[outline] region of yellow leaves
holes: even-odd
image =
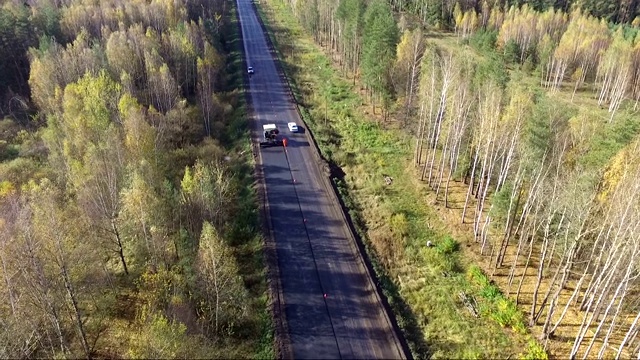
[[[603,203],[610,199],[612,195],[620,186],[624,186],[624,179],[633,178],[634,182],[638,180],[633,174],[637,172],[640,161],[640,140],[637,140],[630,144],[615,155],[611,160],[603,176],[600,193],[599,191],[597,200]]]
[[[603,51],[603,57],[599,66],[599,73],[600,77],[604,76],[610,72],[618,72],[626,70],[630,64],[632,53],[632,42],[624,38],[624,31],[620,27],[613,36],[613,40],[611,44],[607,49]]]
[[[404,213],[396,213],[391,216],[390,221],[390,226],[391,230],[395,235],[401,239],[408,235],[409,231],[409,223]]]
[[[598,196],[598,200],[601,202],[605,202],[611,193],[619,183],[628,165],[626,160],[627,156],[627,152],[625,148],[613,158],[608,168],[605,172],[603,176],[602,188]]]
[[[138,172],[135,172],[132,177],[130,187],[123,192],[122,201],[124,205],[124,210],[130,217],[130,219],[144,225],[146,231],[147,223],[153,215],[152,211],[157,204],[157,199],[153,190],[150,186]]]
[[[518,359],[523,360],[547,360],[549,359],[548,355],[543,346],[542,347],[539,343],[532,339],[528,343],[526,348],[524,352],[518,355]]]
[[[144,305],[141,311],[139,323],[140,331],[135,333],[131,338],[128,353],[129,357],[137,359],[166,358],[174,358],[187,357],[189,350],[189,342],[186,333],[186,326],[181,322],[174,320],[170,321],[161,312],[151,310]]]
[[[416,69],[421,56],[424,51],[425,45],[424,35],[420,29],[416,29],[412,31],[405,30],[396,48],[396,59],[393,71],[393,76],[396,80],[399,87],[399,98],[408,95],[405,93],[413,91],[409,84],[416,79]]]
[[[499,29],[502,25],[504,21],[504,13],[496,6],[494,6],[491,11],[491,12],[488,23],[488,28],[491,29],[495,30]]]
[[[49,114],[54,112],[60,108],[60,104],[61,92],[60,85],[63,80],[60,75],[65,70],[61,69],[57,69],[59,65],[57,58],[61,56],[61,49],[58,44],[54,43],[49,46],[48,51],[42,52],[31,50],[31,59],[29,79],[29,84],[31,91],[33,100],[44,113]]]
[[[182,180],[181,181],[181,186],[183,197],[183,198],[187,195],[193,194],[195,191],[196,186],[195,183],[194,178],[191,172],[191,168],[187,166],[186,168],[185,166],[185,173]]]
[[[407,57],[407,53],[409,53],[409,51],[411,43],[411,36],[412,32],[409,30],[405,30],[401,37],[401,38],[397,46],[397,58],[399,62],[402,58],[403,58]]]
[[[467,11],[463,14],[460,26],[461,31],[460,35],[465,38],[472,34],[477,28],[479,23],[477,14],[475,10],[471,9],[472,10]]]
[[[573,152],[575,152],[579,155],[587,151],[588,141],[595,133],[600,123],[598,117],[592,114],[585,112],[581,112],[569,120],[570,131],[572,142]]]
[[[0,200],[11,195],[15,193],[16,191],[15,187],[13,183],[5,180],[6,181],[0,181]]]
[[[61,132],[59,141],[64,143],[64,155],[69,163],[77,161],[81,167],[91,165],[84,163],[87,153],[91,147],[97,146],[111,139],[107,136],[112,123],[117,120],[117,106],[121,91],[120,86],[108,77],[105,72],[101,72],[99,76],[95,77],[87,74],[76,83],[70,84],[66,87],[63,98],[63,114],[60,128]]]
[[[113,111],[120,97],[121,87],[107,76],[106,72],[103,71],[96,77],[87,74],[76,83],[70,84],[66,87],[63,102],[66,120],[78,124],[95,125],[101,127],[107,125],[114,115]]]
[[[139,76],[138,72],[140,71],[139,66],[140,60],[128,37],[130,36],[135,37],[129,29],[129,33],[124,31],[116,31],[110,34],[105,46],[105,53],[110,67],[114,73],[120,73],[124,71],[133,76]]]
[[[118,108],[122,117],[125,118],[131,115],[135,111],[140,109],[140,106],[136,98],[134,98],[131,94],[125,93],[121,98],[118,105]]]
[[[531,112],[532,112],[534,104],[533,99],[533,94],[527,90],[524,86],[517,85],[512,89],[510,101],[503,114],[502,119],[503,123],[507,123],[510,130],[518,130]]]
[[[456,33],[460,27],[461,27],[463,18],[463,14],[460,8],[460,6],[458,2],[456,2],[455,5],[453,13],[455,23]]]
[[[212,163],[206,164],[198,160],[192,169],[185,170],[185,174],[181,183],[182,189],[182,201],[190,207],[204,212],[204,218],[218,225],[222,224],[226,216],[222,209],[228,208],[233,202],[235,193],[232,187],[232,175],[221,165]]]
[[[587,57],[596,55],[599,50],[607,46],[610,36],[607,24],[593,17],[582,15],[579,10],[575,10],[571,15],[568,27],[561,39],[556,52],[556,58],[568,61],[578,61],[582,60],[595,61],[595,59],[590,59]]]
[[[142,107],[138,103],[134,97],[127,93],[122,96],[118,105],[120,115],[124,130],[124,141],[131,163],[137,166],[143,163],[150,163],[155,155],[155,145],[156,131],[148,122]]]
[[[213,326],[216,334],[222,329],[235,322],[239,322],[246,314],[246,299],[247,293],[238,272],[238,265],[232,249],[220,236],[217,230],[209,222],[204,222],[199,244],[197,270],[199,287],[197,292],[205,300],[201,306],[206,323]]]
[[[564,27],[561,14],[557,14],[551,9],[543,13],[536,12],[526,4],[519,8],[512,7],[506,15],[499,32],[498,37],[498,46],[502,47],[510,41],[513,40],[519,45],[522,51],[526,51],[529,47],[534,46],[546,35],[551,35],[554,39],[559,36],[555,34]]]
[[[145,31],[145,36],[147,39],[148,40],[153,43],[158,43],[159,41],[158,36],[159,38],[157,31],[153,28],[151,27],[147,27]]]
[[[582,67],[578,67],[571,76],[571,80],[575,82],[580,81],[583,77],[584,71]]]

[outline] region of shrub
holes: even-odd
[[[456,258],[451,256],[444,256],[438,255],[433,258],[431,263],[431,267],[439,273],[450,273],[459,272],[459,268],[458,263]]]
[[[513,301],[505,297],[497,286],[491,283],[490,279],[484,273],[477,265],[471,265],[467,271],[467,278],[473,283],[480,287],[480,295],[488,300],[486,311],[497,323],[504,327],[508,326],[518,333],[526,333],[526,328],[524,322],[523,316]]]
[[[457,251],[459,250],[459,243],[451,237],[447,236],[440,242],[436,245],[436,251],[441,254],[445,255],[452,254]]]
[[[519,354],[519,359],[524,360],[548,360],[548,355],[542,346],[534,340],[530,340],[528,344],[526,349],[524,353]]]
[[[510,40],[505,44],[504,49],[504,58],[507,63],[509,63],[516,64],[520,62],[521,52],[520,46],[514,41],[516,40]]]
[[[481,291],[480,295],[485,298],[491,300],[495,300],[502,296],[502,294],[499,288],[494,285],[489,284],[491,285],[484,286]]]
[[[4,140],[0,140],[0,161],[3,161],[15,159],[19,154],[19,150],[17,146],[10,144],[6,141]]]
[[[186,327],[182,322],[170,320],[160,312],[152,312],[145,306],[143,306],[140,317],[137,321],[140,330],[135,332],[129,343],[128,356],[132,358],[164,358],[187,357],[195,342],[186,335]]]
[[[494,30],[488,31],[484,30],[480,30],[473,34],[469,38],[469,45],[475,49],[482,52],[490,52],[494,50],[496,45],[498,32]]]
[[[391,216],[390,221],[390,227],[392,232],[397,236],[401,238],[407,236],[409,231],[409,223],[404,213],[398,213]]]
[[[14,184],[9,181],[0,181],[0,199],[13,193],[16,191],[15,186]]]
[[[504,327],[509,326],[515,331],[521,333],[525,331],[525,328],[523,319],[522,314],[517,307],[514,302],[501,296],[495,301],[495,308],[491,316],[494,320]]]
[[[482,287],[483,288],[489,285],[490,281],[479,266],[475,265],[473,265],[468,268],[467,273],[467,278],[472,282]]]

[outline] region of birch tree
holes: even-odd
[[[178,85],[167,64],[163,62],[159,55],[155,52],[145,52],[145,63],[148,80],[147,88],[149,93],[149,97],[151,102],[157,109],[163,113],[167,112],[173,108],[179,100]]]
[[[50,143],[55,143],[55,137],[60,137],[63,144],[62,156],[65,160],[69,181],[78,198],[78,201],[85,213],[95,226],[96,233],[107,240],[106,247],[116,253],[123,267],[124,272],[129,273],[124,253],[123,240],[119,230],[120,192],[123,186],[124,158],[121,135],[118,125],[120,121],[117,108],[120,97],[120,88],[104,72],[98,77],[86,76],[77,83],[66,86],[63,105],[65,111],[58,126],[59,134],[53,133],[48,137]],[[55,146],[49,146],[54,150]]]
[[[198,255],[198,282],[200,286],[199,294],[203,298],[199,310],[199,316],[206,333],[218,336],[224,327],[232,327],[241,322],[246,312],[246,291],[238,274],[238,266],[230,249],[219,236],[217,232],[211,224],[205,222],[203,226]]]
[[[78,285],[73,278],[74,268],[87,266],[89,264],[82,261],[90,259],[79,257],[85,247],[76,240],[85,234],[74,232],[83,228],[77,223],[73,228],[65,217],[64,211],[57,206],[56,193],[45,181],[34,195],[33,217],[33,224],[35,232],[42,242],[43,249],[55,271],[60,278],[66,295],[66,301],[77,332],[84,355],[88,360],[91,356],[91,351],[87,338],[85,314],[81,307],[80,299],[81,294],[78,290]]]
[[[214,90],[216,86],[216,81],[221,68],[221,60],[215,49],[207,42],[204,46],[204,53],[203,57],[197,59],[197,69],[198,73],[197,86],[197,93],[200,107],[202,112],[205,132],[208,136],[211,136],[211,123],[213,119],[215,109],[214,94]]]
[[[627,90],[629,86],[631,70],[631,58],[632,52],[631,43],[625,39],[622,29],[620,29],[614,34],[614,38],[611,44],[604,53],[598,68],[598,75],[595,80],[599,85],[600,89],[598,95],[598,105],[603,106],[604,103],[609,103],[608,109],[611,114],[609,121],[611,121],[616,111],[620,106],[627,94]]]
[[[226,220],[225,214],[229,212],[224,211],[233,205],[233,175],[220,164],[198,161],[193,168],[189,168],[185,169],[185,174],[181,182],[181,192],[182,202],[185,206],[186,222],[190,231],[195,237],[199,236],[200,231],[203,221],[207,221],[218,229],[222,227]]]
[[[414,98],[418,86],[420,71],[420,62],[425,50],[426,45],[423,33],[419,28],[412,31],[406,30],[403,35],[397,47],[397,53],[396,60],[392,77],[394,80],[395,87],[399,98],[403,99],[404,117],[405,124],[409,118],[413,116],[414,106]]]

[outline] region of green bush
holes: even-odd
[[[403,213],[398,213],[391,216],[390,223],[391,231],[398,237],[402,238],[408,235],[409,231],[409,223],[405,214]]]
[[[476,265],[471,265],[467,271],[467,278],[474,284],[480,287],[479,295],[488,300],[485,312],[500,325],[504,327],[510,327],[518,333],[526,333],[526,328],[524,323],[524,319],[522,314],[513,301],[505,297],[497,286],[493,284],[484,272]]]
[[[523,333],[525,330],[524,322],[522,314],[517,307],[514,302],[501,296],[494,302],[494,309],[491,316],[497,323],[504,327],[508,326],[517,332]]]
[[[518,358],[521,360],[548,360],[548,355],[544,349],[539,343],[534,340],[530,340],[528,344],[525,352],[519,355]]]
[[[446,236],[443,240],[436,245],[436,251],[441,254],[446,255],[452,254],[458,251],[459,249],[459,243],[451,237],[450,236]]]
[[[494,30],[488,31],[482,30],[472,34],[469,38],[469,45],[475,49],[482,52],[489,52],[494,51],[496,45],[498,32]]]
[[[499,288],[494,285],[490,284],[491,285],[484,286],[481,291],[480,295],[485,298],[491,300],[495,300],[502,296],[502,294]]]
[[[441,257],[434,262],[433,265],[438,271],[443,272],[449,273],[458,271],[458,265],[457,260],[453,257],[449,256],[445,257]]]
[[[508,41],[505,45],[503,50],[504,54],[504,60],[508,63],[516,64],[520,62],[521,52],[520,46],[518,45],[516,41],[512,39]]]
[[[468,268],[467,273],[467,277],[471,282],[476,284],[483,288],[489,285],[490,285],[490,281],[479,266],[475,265],[472,265]]]
[[[0,140],[0,161],[12,160],[18,157],[20,152],[18,147],[12,144],[10,144],[6,141],[4,140]]]

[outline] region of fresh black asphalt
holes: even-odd
[[[275,123],[288,141],[288,147],[264,147],[260,151],[284,297],[285,310],[294,358],[299,359],[375,359],[394,359],[406,357],[360,255],[340,208],[328,185],[324,174],[319,169],[317,156],[310,147],[309,138],[303,127],[294,103],[270,53],[266,37],[251,0],[237,0],[245,50],[246,64],[256,70],[248,81],[253,111],[254,125],[253,139],[257,142],[262,136],[262,124]],[[296,121],[301,128],[301,133],[289,134],[286,123]]]

